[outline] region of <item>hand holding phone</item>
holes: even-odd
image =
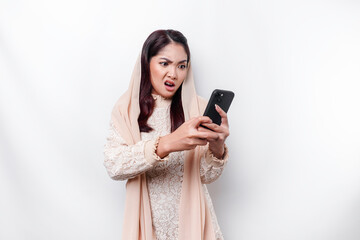
[[[231,91],[218,89],[215,89],[212,93],[206,108],[204,112],[204,116],[208,116],[212,121],[212,122],[218,124],[216,125],[221,125],[221,117],[215,108],[215,104],[217,104],[223,111],[227,112],[230,106],[235,94]]]
[[[217,134],[216,138],[208,138],[209,145],[209,149],[218,159],[223,159],[225,152],[225,141],[229,134],[229,129],[227,117],[227,112],[229,108],[234,97],[234,93],[231,91],[215,89],[212,93],[206,108],[204,112],[204,116],[208,116],[212,121],[212,123],[205,123],[200,126],[209,130],[207,130],[199,128],[199,131],[206,131],[210,130]],[[220,108],[216,109],[214,105],[218,105]]]

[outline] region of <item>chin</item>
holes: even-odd
[[[161,96],[165,98],[169,98],[168,99],[173,97],[174,96],[178,89],[176,89],[176,91],[172,91],[172,92],[165,90],[161,92],[160,93]]]
[[[175,91],[174,93],[169,93],[161,94],[162,97],[167,98],[168,98],[168,99],[173,97],[175,95]]]

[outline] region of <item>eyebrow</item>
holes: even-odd
[[[172,63],[174,62],[169,59],[164,57],[159,58],[167,61],[171,63]],[[182,61],[177,62],[179,63],[183,63],[188,61],[186,60],[182,60]]]

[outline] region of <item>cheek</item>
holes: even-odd
[[[162,82],[162,80],[164,76],[163,70],[159,67],[153,67],[151,70],[151,75],[152,81],[157,82]]]
[[[187,71],[181,71],[178,76],[179,76],[179,79],[182,83],[184,81],[187,75]]]
[[[150,63],[150,76],[158,77],[157,76],[159,75],[159,71],[161,70],[159,67],[159,66],[156,62],[151,60]]]

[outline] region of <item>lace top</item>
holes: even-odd
[[[148,133],[142,132],[140,141],[134,145],[127,145],[117,131],[112,123],[110,123],[110,129],[104,151],[105,157],[104,165],[112,179],[117,180],[125,180],[146,172],[154,232],[158,240],[178,239],[179,211],[180,200],[184,167],[184,151],[180,152],[173,152],[163,159],[160,159],[155,153],[155,143],[158,136],[163,136],[169,134],[171,130],[170,115],[170,106],[171,100],[165,99],[159,96],[154,96],[155,100],[155,107],[153,113],[148,119],[148,123],[154,130]],[[205,184],[213,182],[221,175],[228,158],[227,150],[225,147],[225,154],[222,160],[218,159],[212,155],[207,146],[204,146],[204,152],[200,166],[200,174],[204,193],[210,212],[216,239],[221,240],[223,237],[219,227],[211,200]]]

